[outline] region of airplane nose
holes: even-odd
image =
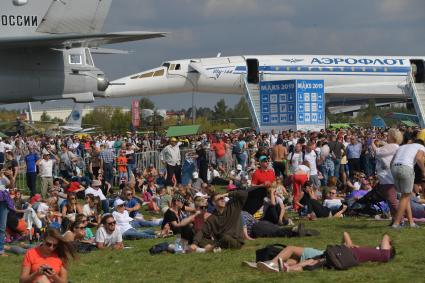
[[[97,77],[97,85],[98,91],[104,92],[105,91],[106,91],[110,83],[109,81],[104,74],[98,74]]]

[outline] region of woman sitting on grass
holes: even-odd
[[[347,210],[347,206],[341,204],[338,209],[333,210],[321,204],[316,198],[313,187],[312,183],[308,180],[305,184],[300,196],[299,206],[303,209],[302,212],[306,213],[310,219],[332,217],[339,218],[343,217],[343,213]],[[330,190],[333,192],[336,194],[336,190]]]
[[[23,283],[38,282],[42,283],[59,282],[68,282],[67,262],[72,258],[76,259],[76,255],[71,245],[65,241],[58,231],[50,228],[42,245],[28,250],[24,258],[22,265],[22,269],[19,282]]]
[[[200,210],[188,217],[185,217],[184,212],[187,212],[188,208],[185,204],[186,203],[186,199],[178,193],[175,193],[172,199],[171,206],[166,212],[164,216],[161,228],[162,230],[161,235],[168,235],[171,230],[175,235],[180,234],[182,239],[186,241],[190,244],[193,242],[194,232],[192,228],[192,223],[195,219],[197,215],[201,214]]]
[[[91,227],[96,227],[99,225],[100,221],[101,201],[99,196],[95,196],[91,194],[87,194],[85,198],[86,202],[83,207],[83,213],[87,218],[89,223],[87,224]]]

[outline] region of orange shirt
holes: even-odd
[[[118,170],[120,173],[124,173],[127,172],[127,168],[126,166],[128,161],[126,157],[124,156],[119,156],[117,159],[118,166]]]
[[[212,149],[215,151],[217,159],[218,158],[222,158],[226,153],[226,143],[225,145],[224,141],[220,141],[222,142],[213,143],[212,145]]]
[[[43,265],[47,265],[51,267],[57,274],[59,274],[62,267],[63,267],[63,263],[56,253],[52,253],[49,257],[45,257],[40,253],[39,248],[40,247],[36,247],[28,250],[23,260],[22,265],[24,267],[30,267],[30,273],[33,273],[37,271]]]

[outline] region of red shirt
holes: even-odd
[[[69,192],[74,192],[80,189],[80,183],[75,181],[71,182],[67,190]]]
[[[214,143],[212,144],[212,148],[215,152],[216,153],[216,157],[219,158],[223,157],[226,153],[226,145],[223,140],[220,142]]]
[[[252,184],[255,185],[264,185],[267,181],[271,183],[271,182],[275,181],[275,175],[274,170],[270,169],[262,170],[263,169],[258,169],[253,173],[252,178]]]

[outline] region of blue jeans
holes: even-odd
[[[340,170],[341,160],[339,159],[335,159],[333,160],[334,166],[334,176],[338,178],[339,180],[340,174]]]
[[[109,200],[107,199],[101,201],[102,210],[104,214],[107,213],[109,213],[110,212],[109,207]]]
[[[8,208],[7,204],[5,201],[1,201],[0,204],[0,254],[3,254],[4,252],[4,245],[6,228],[8,211],[9,211]]]
[[[123,233],[123,238],[127,240],[135,240],[142,239],[155,238],[155,232],[152,230],[148,230],[140,231],[133,228],[130,229]]]
[[[335,173],[335,169],[333,161],[329,158],[327,158],[324,162],[321,167],[321,171],[323,176],[322,183],[323,186],[326,186],[328,181],[329,177],[334,176],[335,176],[334,171]]]
[[[131,226],[136,229],[144,227],[153,227],[162,225],[162,219],[156,220],[151,221],[143,220],[134,219],[131,223],[130,221]]]

